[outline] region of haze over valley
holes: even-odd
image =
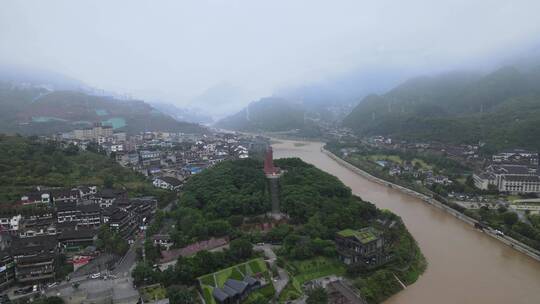
[[[540,1],[454,0],[367,1],[129,0],[108,1],[30,0],[4,0],[0,7],[0,304],[414,304],[473,304],[540,303],[540,30]]]

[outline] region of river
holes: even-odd
[[[540,263],[527,256],[516,251],[444,212],[400,191],[378,184],[358,175],[339,164],[321,151],[322,143],[285,141],[281,140],[273,145],[275,158],[298,157],[337,177],[345,184],[352,189],[353,193],[383,209],[387,209],[401,216],[407,227],[417,241],[428,262],[427,270],[418,281],[385,302],[389,304],[473,303],[477,304],[512,303],[527,303],[536,304],[540,303]]]

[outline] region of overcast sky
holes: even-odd
[[[94,0],[90,1],[54,0],[19,1],[1,0],[0,5],[0,62],[36,66],[67,74],[90,85],[143,98],[158,98],[178,104],[186,104],[211,91],[226,87],[245,100],[269,95],[279,88],[313,82],[368,66],[410,67],[422,71],[434,71],[482,64],[531,46],[540,36],[540,1],[501,0],[407,1],[317,1],[313,0],[261,1],[250,0],[194,1],[128,1]]]

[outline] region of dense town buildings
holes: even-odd
[[[109,226],[111,230],[119,233],[123,239],[130,239],[140,226],[144,225],[151,218],[157,207],[157,200],[151,197],[129,198],[124,190],[104,189],[99,189],[95,186],[81,186],[70,189],[37,189],[22,196],[20,203],[38,205],[40,210],[29,214],[6,215],[0,218],[0,288],[4,289],[14,283],[23,284],[37,284],[55,281],[59,255],[78,252],[93,244],[96,239],[99,227],[103,225]],[[49,194],[48,199],[39,199],[45,194]],[[34,195],[36,199],[30,200]]]
[[[31,285],[55,281],[55,273],[58,268],[57,256],[82,250],[95,243],[99,227],[106,225],[124,239],[132,239],[135,232],[147,225],[157,207],[157,201],[151,197],[129,198],[125,190],[100,188],[93,185],[82,185],[72,188],[55,188],[38,186],[22,195],[18,204],[43,207],[40,212],[28,214],[13,214],[0,216],[0,245],[0,288],[4,289],[14,283]],[[229,133],[218,133],[202,135],[190,135],[166,132],[147,132],[131,136],[124,133],[115,133],[111,127],[96,124],[91,128],[73,131],[56,138],[64,145],[74,145],[83,150],[91,147],[105,153],[124,166],[132,169],[147,177],[155,187],[179,192],[185,180],[190,176],[227,159],[240,159],[249,157],[250,151],[263,152],[268,148],[266,139]],[[172,244],[170,238],[164,238],[156,241],[167,246]]]
[[[261,137],[241,135],[236,133],[225,133],[215,132],[207,134],[188,134],[168,132],[146,132],[134,135],[128,135],[123,132],[116,133],[106,126],[97,125],[90,129],[78,130],[60,135],[63,144],[73,144],[84,150],[91,145],[97,145],[100,150],[112,156],[121,165],[132,169],[151,179],[155,187],[165,189],[178,191],[185,180],[191,175],[196,174],[207,168],[227,159],[241,159],[248,158],[251,153],[264,153],[268,145],[267,139]],[[48,199],[47,194],[41,198],[39,192],[28,198],[29,203],[40,201],[44,202]]]

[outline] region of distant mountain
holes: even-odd
[[[117,130],[132,133],[147,131],[202,132],[203,128],[196,124],[179,122],[173,118],[158,111],[145,102],[138,100],[122,100],[111,97],[90,95],[86,93],[75,91],[56,91],[40,86],[30,86],[26,83],[18,84],[10,83],[0,83],[0,132],[5,133],[38,134],[48,134],[58,132],[63,132],[92,125],[95,121],[110,125]]]
[[[250,103],[246,108],[235,114],[218,121],[214,126],[225,129],[245,131],[264,131],[273,132],[286,131],[304,128],[304,117],[305,111],[301,104],[295,103],[287,99],[272,97],[268,97],[255,102]]]
[[[228,83],[219,83],[207,89],[198,96],[191,100],[190,106],[196,108],[204,110],[206,115],[208,115],[217,120],[243,108],[243,107],[250,99],[245,91],[241,88]]]
[[[213,122],[212,116],[206,114],[201,110],[191,108],[187,108],[179,107],[175,105],[167,103],[157,103],[152,102],[151,105],[159,111],[172,117],[179,121],[185,122],[205,124],[209,124]]]
[[[389,135],[397,138],[460,143],[476,143],[480,141],[486,142],[491,149],[514,146],[536,148],[540,149],[540,137],[533,135],[540,127],[540,68],[522,71],[512,67],[505,67],[486,75],[467,72],[457,72],[431,77],[422,77],[409,80],[383,95],[371,95],[364,98],[344,120],[343,125],[351,128],[361,135]]]
[[[0,82],[18,84],[19,86],[23,85],[46,88],[52,90],[72,90],[81,91],[90,90],[90,87],[78,80],[62,74],[42,69],[24,66],[7,64],[0,65]]]
[[[275,92],[274,95],[289,99],[297,100],[301,101],[304,105],[311,107],[322,106],[356,105],[361,98],[373,93],[378,94],[387,91],[408,77],[406,75],[415,75],[412,71],[404,69],[383,67],[379,66],[373,66],[353,70],[327,79],[304,85],[284,88]]]

